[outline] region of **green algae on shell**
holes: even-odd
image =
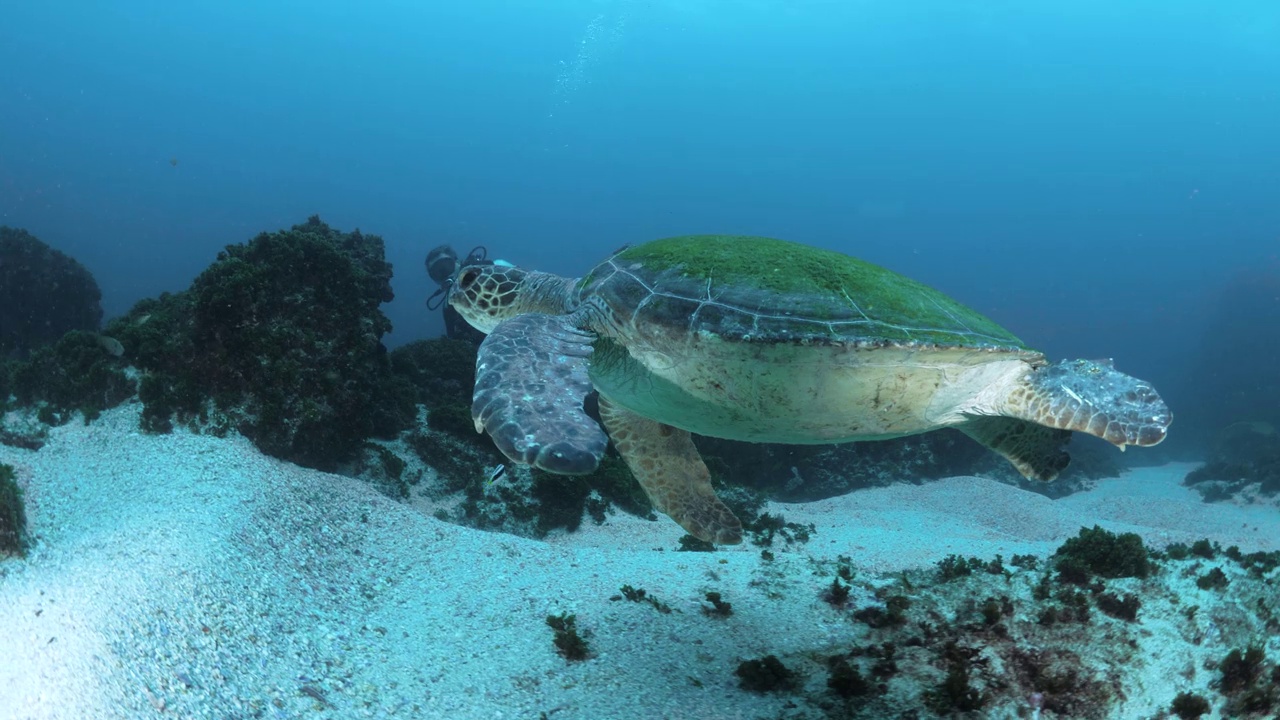
[[[578,286],[579,297],[600,296],[614,317],[629,325],[650,325],[711,335],[728,341],[895,344],[1028,349],[1022,341],[989,319],[928,286],[881,267],[837,252],[770,238],[722,235],[671,237],[624,249],[594,269]]]

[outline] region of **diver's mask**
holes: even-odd
[[[458,263],[458,258],[452,247],[446,244],[438,246],[429,252],[426,259],[426,267],[429,277],[439,285],[443,286],[447,284],[456,271]]]

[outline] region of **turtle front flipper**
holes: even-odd
[[[650,499],[656,509],[668,515],[690,534],[702,540],[719,544],[738,544],[741,540],[742,525],[733,513],[717,496],[712,486],[709,472],[693,443],[689,432],[638,415],[612,402],[601,393],[599,400],[600,415],[616,448]]]
[[[976,416],[955,427],[970,437],[1006,458],[1026,478],[1051,482],[1069,464],[1070,458],[1065,449],[1071,437],[1070,431],[1043,426],[1028,421],[1010,417]]]
[[[1127,445],[1152,446],[1162,441],[1172,420],[1172,413],[1151,385],[1115,370],[1110,361],[1071,360],[1056,363],[1030,370],[1006,397],[1002,414],[1023,419],[1052,428],[1086,433],[1100,438],[1122,449]]]
[[[477,431],[486,430],[500,451],[514,462],[532,465],[552,473],[576,475],[595,471],[609,441],[599,424],[584,411],[584,399],[594,389],[588,375],[587,359],[591,353],[594,335],[579,330],[565,317],[530,312],[499,323],[479,346],[472,413]]]

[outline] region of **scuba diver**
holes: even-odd
[[[443,317],[446,336],[451,339],[465,339],[477,345],[484,340],[485,335],[471,326],[447,301],[448,291],[455,277],[460,269],[472,265],[495,265],[508,266],[512,264],[500,259],[488,260],[485,246],[476,246],[460,264],[456,253],[450,245],[445,244],[433,248],[426,257],[426,268],[429,276],[439,287],[427,300],[426,305],[431,311],[443,307]]]

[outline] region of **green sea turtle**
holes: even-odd
[[[1072,430],[1095,435],[1117,446],[1158,444],[1165,436],[1172,415],[1152,386],[1115,370],[1108,361],[1050,361],[992,321],[924,284],[843,254],[775,239],[729,236],[690,236],[657,240],[618,251],[579,280],[499,265],[462,267],[451,288],[448,301],[486,337],[479,350],[472,411],[477,431],[487,431],[507,458],[555,473],[582,474],[594,471],[610,439],[656,507],[696,537],[725,545],[740,541],[741,523],[716,495],[689,433],[743,441],[804,444],[892,438],[953,426],[1008,459],[1025,477],[1052,480],[1069,463],[1065,447]],[[601,425],[585,411],[584,400],[598,390]]]

